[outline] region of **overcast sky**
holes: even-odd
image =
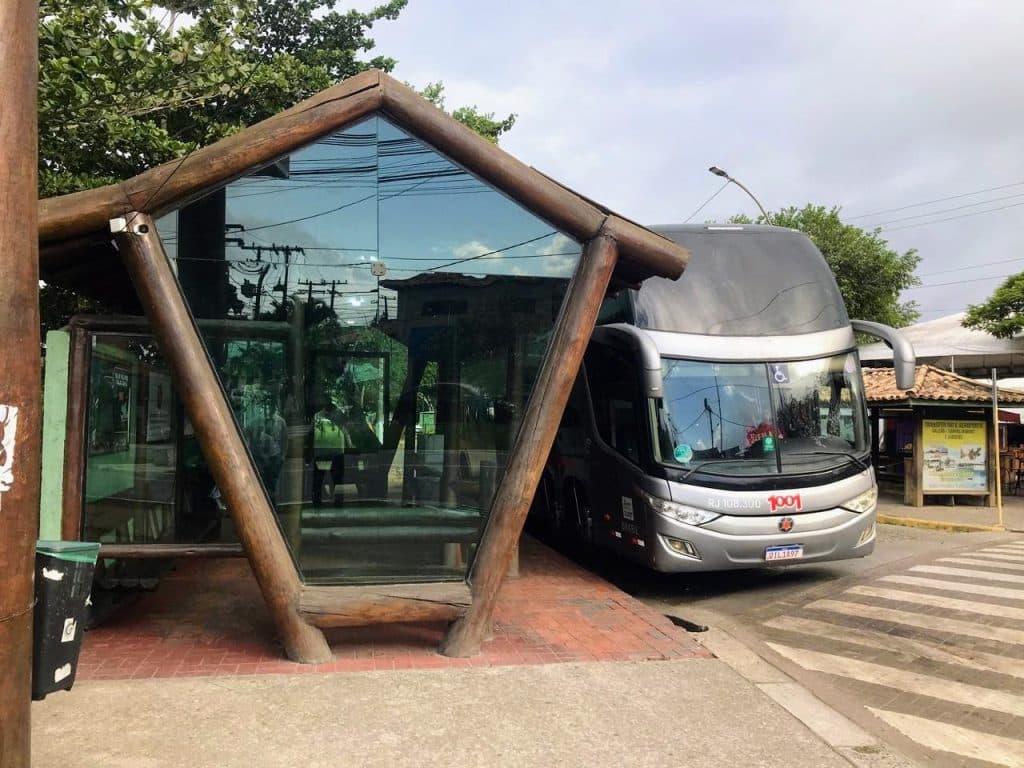
[[[1024,251],[1018,245],[1024,218],[1024,4],[1016,0],[856,2],[721,0],[717,2],[520,0],[514,3],[455,0],[413,0],[397,21],[381,23],[373,31],[379,53],[397,58],[396,76],[417,86],[436,80],[445,82],[449,108],[469,103],[500,114],[518,113],[518,123],[502,142],[503,148],[579,191],[643,223],[682,222],[722,184],[706,167],[718,164],[749,186],[769,209],[808,203],[842,206],[844,217],[861,226],[882,225],[893,248],[920,250],[922,287],[908,292],[928,320],[985,299],[1001,280],[981,278],[1024,270]],[[756,211],[738,187],[729,186],[694,219],[700,221]],[[857,216],[996,187],[1004,188],[924,206],[863,217]],[[922,223],[1005,206],[1014,207],[939,223]]]

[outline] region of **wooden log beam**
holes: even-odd
[[[603,299],[617,261],[616,240],[603,233],[588,243],[568,290],[512,451],[507,469],[502,478],[470,574],[473,603],[465,615],[450,627],[440,649],[447,656],[463,657],[477,654],[489,626],[499,591],[513,558],[529,508],[581,363]]]
[[[245,557],[246,553],[240,543],[186,544],[104,544],[100,548],[99,558],[136,559]]]
[[[41,441],[41,404],[37,216],[37,119],[36,115],[38,6],[36,0],[5,0],[0,3],[0,93],[4,99],[0,112],[0,345],[0,480],[0,727],[0,768],[28,768],[30,763],[34,553],[39,521]]]
[[[119,249],[175,383],[179,395],[212,474],[222,494],[289,658],[306,663],[328,662],[332,654],[321,632],[303,621],[296,608],[301,584],[272,508],[234,420],[233,414],[177,283],[150,215],[134,212],[125,219],[111,222]]]
[[[380,105],[379,72],[371,70],[357,75],[239,133],[191,153],[184,158],[160,165],[122,183],[39,201],[40,242],[47,243],[82,236],[106,228],[108,220],[135,211],[158,215],[172,205],[178,206],[217,185],[223,184],[253,169],[375,111]]]
[[[306,586],[300,593],[299,610],[307,622],[319,627],[361,626],[370,624],[430,621],[451,621],[463,615],[472,602],[470,587],[464,582],[345,586]]]

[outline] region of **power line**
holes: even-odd
[[[923,277],[956,272],[983,267],[1003,264],[1023,260],[1024,256],[1013,258],[971,265],[926,273],[919,274],[918,277]]]
[[[853,216],[845,216],[844,219],[850,221],[888,213],[896,212],[922,206],[958,199],[988,192],[1001,190],[1024,185],[1024,181],[993,187],[917,203],[877,211]]]
[[[880,229],[881,232],[892,232],[905,229],[918,227],[976,216],[978,215],[1010,209],[1024,205],[1024,202],[1021,202],[985,210],[929,221],[889,228]]]
[[[1009,273],[1011,274],[998,275],[971,279],[954,281],[950,282],[931,284],[925,284],[911,287],[903,290],[915,290],[925,288],[943,287],[945,286],[960,285],[968,283],[983,282],[983,281],[1001,279],[1012,277],[1021,273]]]
[[[964,209],[997,202],[1024,197],[1024,193],[1016,193],[1016,194],[993,198],[973,203],[965,204],[950,208],[931,211],[919,214],[915,214],[879,223],[875,226],[880,227],[884,227],[890,224],[936,215],[953,212]]]
[[[719,189],[706,200],[692,213],[684,220],[684,224],[690,221],[725,189],[731,182],[727,180]]]

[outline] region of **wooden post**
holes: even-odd
[[[232,412],[180,291],[150,215],[132,212],[124,219],[110,222],[123,260],[175,382],[180,397],[213,476],[228,506],[243,546],[289,657],[304,663],[319,663],[331,660],[331,652],[321,631],[304,622],[298,612],[299,578],[271,506],[235,422]]]
[[[993,448],[992,452],[993,460],[992,465],[994,469],[992,473],[993,477],[995,493],[995,505],[997,509],[997,528],[1004,528],[1004,519],[1002,497],[1002,466],[1000,448],[998,394],[998,374],[996,368],[992,368],[992,412]]]
[[[507,469],[501,479],[470,575],[473,602],[466,614],[451,625],[439,651],[446,656],[464,657],[476,654],[488,630],[499,590],[511,564],[529,508],[577,374],[618,257],[617,242],[606,234],[600,234],[588,243],[566,295],[543,363],[511,453]]]
[[[81,534],[84,493],[85,462],[88,454],[87,445],[86,422],[89,383],[90,355],[89,334],[83,325],[72,320],[70,328],[70,347],[68,373],[68,393],[65,428],[65,451],[64,455],[61,534],[65,540],[77,540]]]
[[[923,424],[924,414],[923,410],[915,409],[913,413],[914,427],[912,448],[913,456],[913,477],[914,481],[913,506],[920,509],[924,506],[924,481],[923,477],[924,465]]]
[[[30,722],[34,555],[40,497],[41,421],[40,340],[38,292],[37,147],[37,114],[36,110],[38,9],[36,0],[5,0],[0,3],[0,89],[4,102],[0,112],[0,337],[0,515],[0,721],[0,768],[27,768],[30,763]]]

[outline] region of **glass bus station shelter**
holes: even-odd
[[[289,657],[311,663],[331,658],[321,628],[401,621],[449,621],[441,652],[462,657],[479,649],[595,319],[609,286],[638,283],[650,276],[678,277],[686,265],[685,249],[567,189],[492,145],[383,73],[369,70],[229,138],[121,183],[40,202],[40,272],[43,280],[102,301],[121,315],[79,318],[48,340],[42,529],[50,535],[103,542],[101,578],[116,580],[132,564],[173,557],[245,555]]]

